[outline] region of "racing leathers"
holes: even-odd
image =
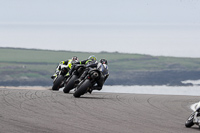
[[[55,74],[50,77],[53,79],[58,76],[59,72],[60,72],[61,68],[62,65],[66,65],[67,66],[67,70],[68,72],[71,68],[73,64],[72,61],[72,59],[69,59],[65,61],[61,61],[57,67],[56,66]],[[67,72],[67,74],[68,74],[68,73]]]
[[[91,88],[88,92],[90,93],[94,90],[101,90],[103,86],[104,83],[108,77],[109,76],[108,67],[106,64],[99,63],[96,61],[89,60],[85,60],[81,62],[80,63],[80,64],[85,63],[86,63],[86,67],[84,72],[80,77],[79,79],[74,82],[77,84],[82,80],[84,79],[84,78],[88,73],[91,68],[97,67],[99,68],[100,66],[102,71],[103,70],[102,72],[101,70],[101,76],[99,80],[98,80],[96,85]]]
[[[74,82],[77,84],[82,80],[83,80],[83,79],[87,74],[89,70],[90,67],[96,67],[98,62],[94,60],[87,59],[76,63],[74,64],[85,64],[86,66],[85,70],[81,76],[79,76],[81,77]],[[71,71],[73,71],[74,67],[73,67]]]

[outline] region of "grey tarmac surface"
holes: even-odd
[[[72,94],[65,94],[61,91],[57,91],[34,89],[24,89],[0,88],[0,133],[187,133],[200,132],[200,131],[196,125],[191,128],[185,128],[184,123],[192,111],[190,105],[199,101],[199,97],[195,96],[155,95],[128,94],[110,93],[98,93],[86,94],[80,98],[74,98]]]

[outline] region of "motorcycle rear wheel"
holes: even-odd
[[[79,97],[87,92],[88,87],[91,87],[92,85],[90,81],[90,80],[87,79],[79,86],[78,87],[74,94],[72,95],[76,98],[80,98]]]
[[[68,80],[70,81],[66,82],[68,83],[64,85],[64,86],[63,92],[65,93],[69,93],[69,91],[73,89],[75,84],[76,83],[74,83],[77,78],[78,80],[78,76],[74,75]]]

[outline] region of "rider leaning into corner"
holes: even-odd
[[[92,88],[91,92],[90,92],[91,94],[92,90],[101,90],[105,82],[109,75],[108,68],[107,64],[108,66],[108,64],[106,59],[100,59],[100,64],[99,62],[97,67],[101,67],[103,70],[101,76],[101,78],[97,81],[97,85]]]
[[[78,57],[77,56],[73,56],[72,58],[65,61],[61,61],[57,67],[55,71],[55,75],[54,73],[51,77],[53,79],[58,76],[59,73],[61,69],[62,64],[63,65],[68,65],[68,66],[67,70],[68,68],[68,72],[71,68],[73,64],[74,63],[78,62]]]
[[[86,66],[86,68],[84,72],[80,77],[80,78],[75,81],[76,85],[77,84],[82,80],[83,80],[85,76],[86,76],[90,69],[90,68],[94,68],[97,67],[98,64],[97,59],[94,55],[90,55],[88,59],[75,63],[76,64],[85,64]],[[103,86],[104,82],[105,82],[109,75],[107,63],[107,60],[105,59],[101,59],[100,61],[102,68],[103,66],[106,71],[103,71],[105,72],[101,74],[102,77],[100,79],[97,83],[97,85],[92,87],[93,88],[89,91],[90,93],[94,90],[101,90]],[[73,71],[74,67],[70,70]]]

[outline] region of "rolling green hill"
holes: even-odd
[[[105,84],[112,85],[186,85],[181,83],[181,81],[191,79],[193,80],[200,79],[200,58],[185,58],[171,57],[155,56],[136,54],[119,53],[117,52],[111,53],[105,52],[95,53],[64,51],[43,50],[33,49],[5,48],[0,48],[0,86],[5,85],[3,86],[15,85],[13,86],[26,85],[36,85],[49,86],[53,83],[50,77],[54,72],[56,67],[60,61],[69,59],[73,56],[78,56],[79,60],[83,60],[89,57],[89,55],[95,55],[98,59],[105,58],[108,60],[110,75]]]

